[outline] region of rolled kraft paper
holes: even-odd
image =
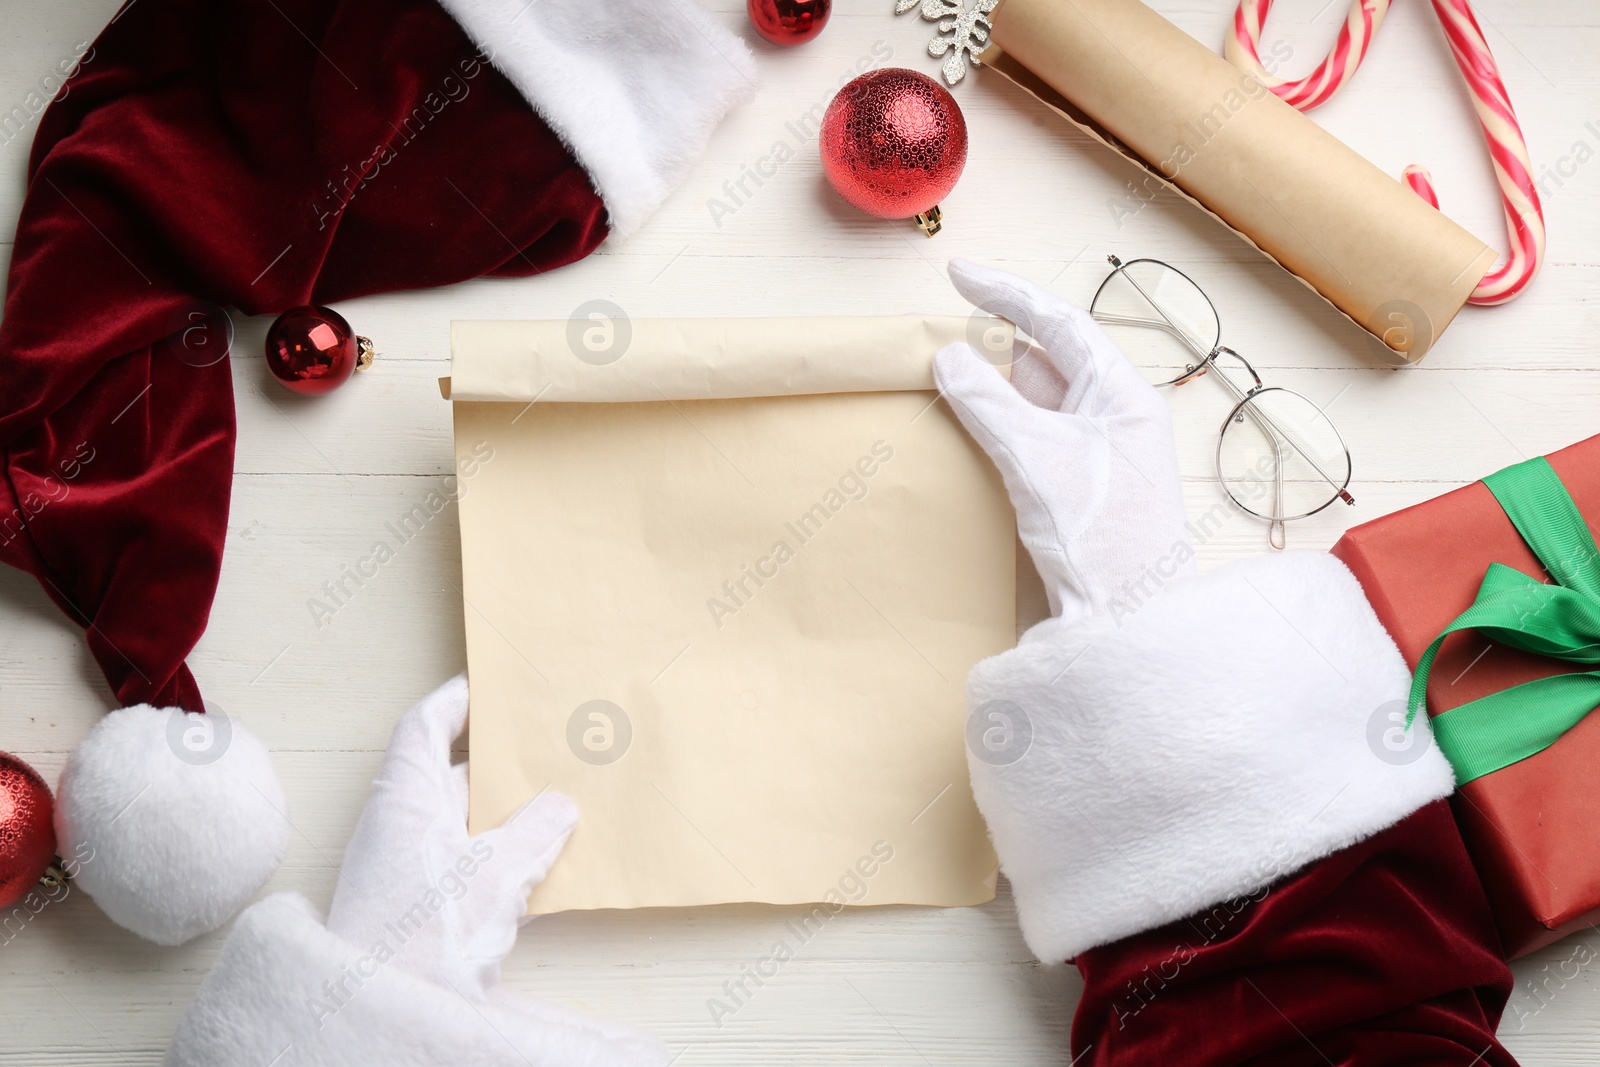
[[[1497,253],[1252,79],[1138,0],[1004,0],[991,16],[991,45],[979,58],[1203,208],[1308,285],[1381,342],[1380,354],[1394,364],[1418,362],[1496,260]]]
[[[932,356],[946,344],[964,341],[979,349],[1003,372],[1009,372],[1015,328],[1005,320],[982,317],[923,317],[907,316],[808,318],[681,319],[574,318],[570,320],[460,321],[452,322],[452,366],[445,397],[459,401],[579,402],[604,403],[724,399],[830,393],[934,390]]]

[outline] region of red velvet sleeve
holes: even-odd
[[[1446,801],[1434,801],[1391,827],[1259,893],[1082,954],[1076,961],[1086,983],[1071,1033],[1074,1062],[1085,1067],[1388,1067],[1512,1067],[1516,1062],[1494,1036],[1512,985],[1483,892],[1470,863]]]

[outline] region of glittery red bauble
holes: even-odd
[[[39,880],[54,859],[56,844],[52,821],[52,798],[46,783],[27,763],[6,753],[0,753],[0,909],[8,908],[23,899]]]
[[[954,186],[964,168],[968,140],[964,118],[952,95],[934,80],[913,70],[890,68],[864,74],[845,85],[826,109],[820,133],[820,150],[825,176],[844,199],[863,212],[885,218],[908,218],[934,207]]]
[[[356,369],[360,351],[358,339],[347,321],[335,311],[325,307],[309,305],[292,309],[279,316],[269,329],[266,339],[266,356],[269,369],[275,378],[288,389],[304,395],[318,395],[328,393],[346,381]]]
[[[821,32],[831,13],[832,0],[747,0],[748,17],[757,31],[765,40],[780,46],[792,46],[811,40]]]

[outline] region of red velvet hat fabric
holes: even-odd
[[[81,626],[119,701],[202,709],[200,692],[183,661],[203,631],[216,587],[228,516],[235,432],[232,381],[219,305],[258,315],[390,290],[442,285],[486,274],[527,276],[582,258],[607,236],[606,211],[588,176],[553,131],[434,0],[142,0],[124,7],[85,55],[80,72],[41,119],[34,141],[0,329],[0,558],[37,576],[47,593]]]

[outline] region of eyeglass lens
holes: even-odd
[[[1327,416],[1307,397],[1284,388],[1263,387],[1242,357],[1220,348],[1220,323],[1213,305],[1195,283],[1177,269],[1156,260],[1136,260],[1122,265],[1105,280],[1090,306],[1091,314],[1153,385],[1181,383],[1209,361],[1216,377],[1229,393],[1232,406],[1217,448],[1217,473],[1229,495],[1243,510],[1276,523],[1315,514],[1337,499],[1351,477],[1350,457],[1342,438]]]
[[[1336,499],[1350,478],[1350,459],[1343,440],[1327,416],[1309,398],[1290,390],[1270,387],[1258,391],[1236,407],[1224,425],[1217,455],[1218,474],[1231,498],[1245,510],[1267,519],[1294,520],[1316,513]]]
[[[1152,384],[1171,384],[1185,377],[1209,357],[1220,341],[1220,324],[1214,306],[1196,284],[1174,268],[1155,260],[1136,260],[1123,265],[1105,280],[1090,306],[1092,315]]]

